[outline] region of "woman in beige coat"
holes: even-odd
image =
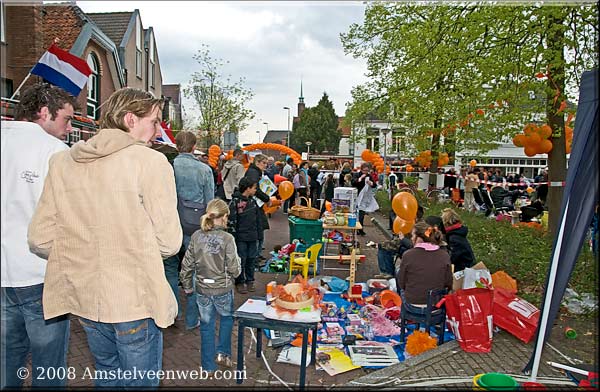
[[[165,328],[172,324],[177,314],[177,303],[165,277],[162,259],[178,252],[182,242],[182,233],[176,208],[176,192],[173,171],[164,155],[149,148],[148,143],[160,130],[162,100],[154,98],[149,92],[125,87],[115,93],[104,103],[99,133],[87,141],[80,141],[69,150],[55,154],[51,159],[42,195],[29,228],[28,239],[32,252],[48,259],[43,296],[44,319],[70,313],[78,316],[88,338],[88,344],[96,362],[96,369],[117,376],[96,380],[96,385],[103,387],[157,387],[160,380],[148,376],[148,370],[159,371],[162,367],[162,333],[159,328]],[[117,373],[135,369],[144,373],[129,378],[119,377]]]

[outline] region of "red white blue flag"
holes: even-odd
[[[82,59],[57,47],[54,43],[50,48],[44,53],[38,62],[31,71],[31,74],[37,75],[43,78],[50,83],[63,89],[76,97],[80,94],[81,90],[87,82],[88,78],[92,71],[86,62]]]
[[[171,127],[170,123],[168,124],[164,121],[162,121],[161,126],[161,136],[156,138],[156,141],[162,142],[162,143],[171,145],[175,146],[175,138],[171,129]]]

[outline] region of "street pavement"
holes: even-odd
[[[533,349],[533,344],[524,344],[505,332],[494,334],[493,349],[489,354],[471,354],[463,352],[454,341],[448,342],[437,348],[399,364],[381,370],[357,369],[333,377],[321,370],[316,370],[314,364],[307,366],[306,383],[308,388],[371,388],[386,389],[407,386],[413,389],[421,386],[426,389],[439,388],[453,389],[470,387],[472,378],[475,374],[498,371],[518,376]],[[235,369],[237,346],[237,325],[233,328],[232,345],[234,367],[229,371],[214,375],[222,379],[191,379],[183,373],[200,369],[200,341],[199,330],[186,331],[183,318],[179,317],[174,325],[164,330],[163,371],[180,371],[161,382],[162,387],[208,388],[237,387],[232,373]],[[283,385],[279,378],[290,387],[298,387],[299,366],[275,362],[280,350],[267,347],[267,340],[263,339],[264,360],[255,356],[256,344],[251,331],[246,327],[244,355],[245,377],[242,387],[256,389],[274,388],[281,389]],[[86,336],[77,319],[73,317],[71,323],[71,334],[68,359],[68,366],[74,368],[76,377],[68,382],[69,387],[93,387],[93,381],[89,376],[94,368],[94,360],[88,348]],[[376,248],[365,246],[368,241],[381,242],[388,236],[387,223],[377,212],[373,222],[367,216],[365,220],[366,237],[359,237],[362,253],[366,255],[366,261],[358,265],[356,276],[358,282],[363,282],[379,272],[377,266]],[[270,217],[270,229],[266,233],[264,254],[266,258],[275,245],[286,245],[289,241],[288,217],[279,210]],[[564,358],[546,346],[543,353],[540,374],[544,381],[553,381],[553,388],[567,382],[562,373],[544,364],[548,360],[565,363]],[[285,284],[289,278],[287,274],[262,273],[256,272],[256,292],[245,295],[235,294],[235,308],[239,307],[249,296],[264,296],[267,283],[274,280],[279,284]],[[348,276],[348,272],[327,270],[327,274],[344,278]],[[25,386],[31,386],[31,380],[26,380]],[[179,297],[185,301],[182,290]]]

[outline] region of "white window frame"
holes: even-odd
[[[0,8],[0,22],[1,26],[0,37],[0,42],[5,43],[6,41],[6,33],[5,12],[5,6],[4,2],[2,2]]]
[[[142,59],[143,37],[143,33],[141,25],[141,22],[138,17],[136,20],[136,29],[135,27],[136,33],[136,76],[141,79],[142,77]]]
[[[150,63],[149,68],[150,73],[149,77],[150,81],[150,85],[153,89],[155,86],[155,53],[154,36],[152,33],[149,38],[149,59]]]
[[[87,110],[92,109],[92,116],[86,110],[87,117],[94,119],[94,120],[98,118],[99,92],[100,86],[99,63],[98,58],[92,51],[88,55],[86,60],[92,71],[88,79],[87,90]]]

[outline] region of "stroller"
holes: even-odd
[[[476,212],[486,212],[486,216],[490,215],[487,212],[488,209],[483,199],[480,190],[481,189],[475,188],[473,189],[472,190],[473,198],[475,202]]]
[[[510,208],[501,204],[502,202],[499,203],[498,208],[493,201],[491,196],[489,192],[485,189],[479,189],[479,192],[484,203],[486,208],[485,216],[488,217],[493,213],[494,217],[502,213],[506,213]]]

